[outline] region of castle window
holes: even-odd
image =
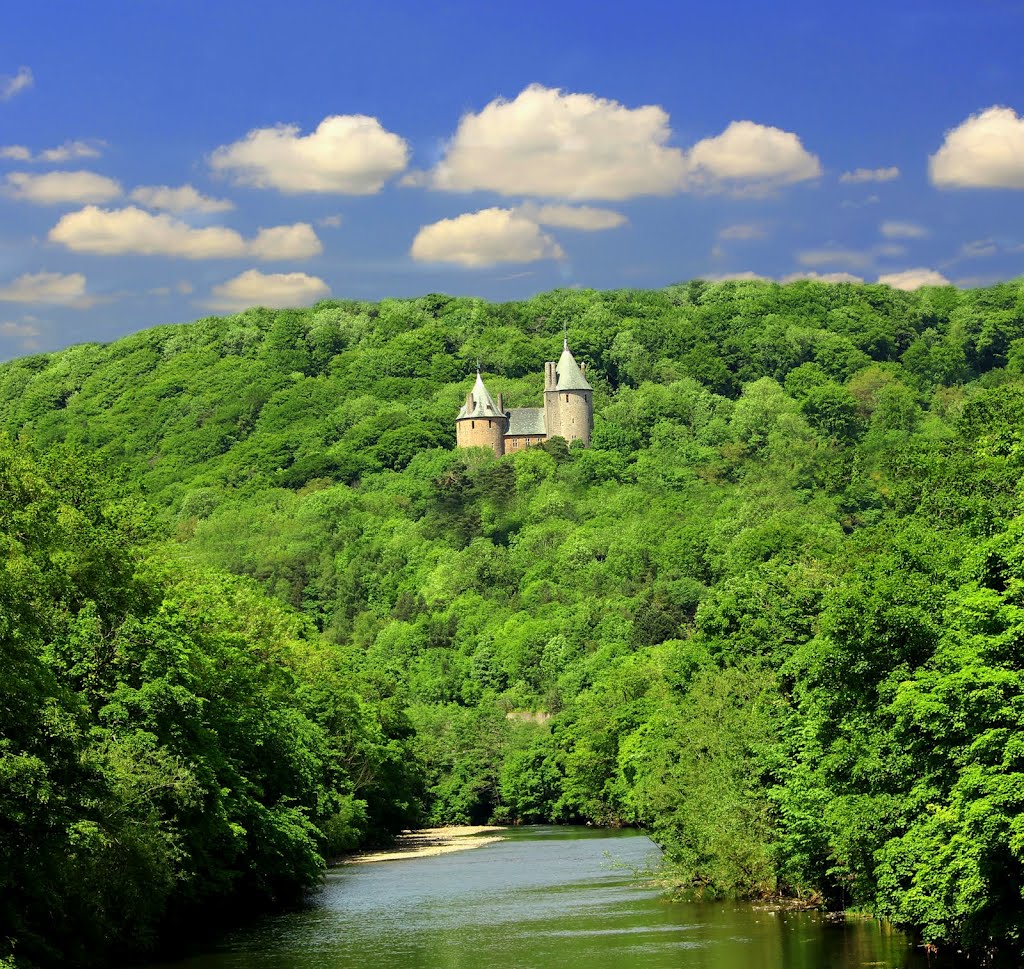
[[[471,421],[471,429],[475,429],[475,421]]]
[[[567,394],[565,398],[565,399],[568,404],[569,400],[569,395]]]

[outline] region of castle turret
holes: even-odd
[[[556,364],[553,360],[545,363],[544,408],[544,419],[545,431],[548,438],[561,435],[560,412],[558,405],[557,382]]]
[[[465,403],[456,420],[456,430],[457,446],[461,448],[472,447],[490,447],[498,457],[504,455],[504,435],[508,428],[508,417],[503,408],[503,401],[500,396],[497,405],[487,389],[479,371],[473,389],[467,394]]]
[[[580,440],[589,447],[593,425],[593,391],[585,376],[586,363],[581,368],[576,362],[565,339],[562,354],[557,365],[547,364],[555,370],[554,392],[545,391],[545,415],[553,411],[557,430],[552,430],[552,425],[548,423],[548,436],[560,435],[568,442]]]

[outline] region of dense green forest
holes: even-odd
[[[212,898],[280,903],[313,884],[328,857],[414,822],[582,822],[643,825],[664,848],[667,874],[679,894],[789,897],[884,915],[940,948],[1021,954],[1024,939],[1024,281],[965,291],[946,286],[907,293],[876,285],[697,281],[656,291],[559,291],[504,305],[440,296],[366,303],[330,300],[304,311],[259,311],[144,331],[107,346],[85,345],[0,366],[0,492],[2,692],[0,758],[0,943],[25,964],[98,959],[112,942],[153,938]],[[480,359],[490,390],[512,406],[539,405],[545,359],[556,359],[564,328],[596,391],[593,447],[569,449],[561,439],[499,460],[485,450],[454,451],[454,418]]]

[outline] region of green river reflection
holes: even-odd
[[[632,876],[632,871],[656,860],[656,847],[637,833],[542,827],[511,830],[505,842],[448,855],[344,867],[331,871],[323,889],[307,909],[266,920],[223,939],[214,951],[172,964],[176,969],[523,969],[617,969],[621,967],[719,969],[853,969],[857,967],[924,967],[926,963],[904,936],[868,920],[833,925],[814,913],[765,913],[743,904],[673,904]]]

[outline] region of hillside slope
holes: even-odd
[[[154,503],[168,531],[161,555],[248,576],[316,624],[325,650],[355,655],[367,701],[410,718],[428,789],[424,810],[433,821],[541,820],[644,824],[661,843],[682,891],[795,895],[870,908],[920,930],[929,942],[1019,948],[1024,877],[1024,676],[1019,645],[1020,489],[1024,468],[1024,286],[1018,282],[963,293],[950,287],[903,293],[881,286],[696,282],[653,292],[561,291],[503,306],[437,296],[371,305],[329,301],[307,311],[260,311],[143,332],[106,347],[81,347],[0,367],[0,426],[45,448],[60,442],[96,453]],[[453,420],[479,359],[491,390],[513,406],[539,405],[543,362],[557,352],[564,327],[596,390],[593,448],[572,451],[559,441],[507,458],[454,450]]]

